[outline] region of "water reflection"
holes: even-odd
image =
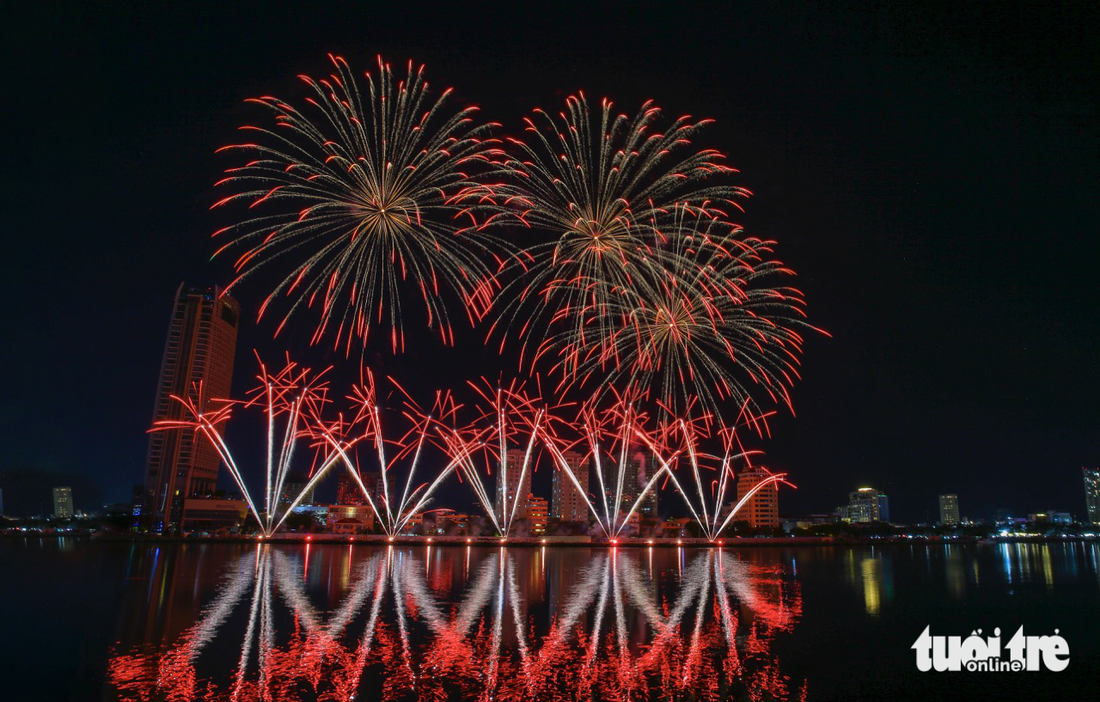
[[[945,576],[949,593],[953,600],[964,600],[967,590],[967,566],[969,561],[963,548],[957,545],[945,545],[944,549],[945,559]],[[977,565],[976,560],[973,565]]]
[[[888,558],[881,549],[871,548],[864,552],[853,549],[845,551],[844,559],[848,580],[861,591],[864,609],[867,615],[874,617],[879,616],[884,604],[892,598],[893,588],[891,565]]]
[[[344,700],[491,699],[498,700],[791,698],[805,696],[805,685],[783,673],[773,646],[776,635],[791,631],[801,616],[801,591],[784,565],[748,563],[723,550],[636,550],[428,548],[351,549],[331,546],[295,549],[264,545],[233,560],[205,605],[182,632],[158,640],[146,630],[128,633],[109,662],[109,684],[121,700]],[[150,580],[159,578],[160,596],[179,587],[154,560]],[[179,579],[188,571],[198,593],[200,578],[190,569],[174,569]],[[144,600],[152,608],[161,599],[154,595]]]

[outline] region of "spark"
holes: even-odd
[[[467,308],[471,322],[489,305],[494,281],[485,262],[487,252],[496,245],[487,228],[498,208],[493,187],[480,176],[500,153],[499,142],[488,135],[494,125],[479,121],[477,107],[448,108],[449,89],[431,97],[423,66],[409,62],[404,79],[379,57],[376,72],[365,72],[365,86],[342,57],[329,55],[334,71],[324,79],[300,76],[311,92],[300,108],[270,95],[247,101],[265,109],[273,119],[271,126],[244,126],[250,141],[218,149],[243,156],[245,164],[228,168],[218,186],[233,190],[213,207],[247,206],[239,220],[214,234],[228,240],[215,255],[237,250],[235,285],[267,268],[281,276],[260,307],[260,317],[281,297],[289,303],[276,334],[303,308],[320,309],[312,343],[333,336],[334,347],[350,352],[353,341],[365,342],[373,330],[381,326],[395,352],[404,347],[403,290],[419,300],[428,325],[449,345],[455,336],[446,304],[456,298]]]

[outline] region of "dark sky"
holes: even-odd
[[[699,142],[723,150],[753,193],[743,222],[751,233],[779,240],[779,256],[798,271],[815,322],[833,334],[807,344],[803,382],[794,389],[797,417],[773,421],[773,440],[761,444],[773,467],[789,471],[800,489],[782,497],[781,512],[828,511],[859,483],[887,490],[896,520],[934,519],[937,492],[958,492],[964,515],[987,516],[995,509],[1084,511],[1080,467],[1100,464],[1100,333],[1097,228],[1099,14],[1096,3],[886,3],[734,5],[552,3],[539,7],[477,3],[202,4],[10,3],[2,10],[6,133],[3,179],[3,356],[6,381],[0,399],[0,470],[22,467],[81,473],[100,480],[106,500],[122,500],[141,475],[155,385],[172,296],[179,281],[225,281],[225,262],[210,263],[213,184],[227,164],[212,153],[256,115],[241,100],[261,94],[300,97],[296,74],[327,72],[330,50],[366,70],[379,52],[392,62],[424,61],[435,85],[447,85],[513,132],[532,106],[558,107],[572,90],[611,97],[626,112],[653,97],[672,115],[688,113],[718,120]],[[245,387],[253,370],[247,351],[273,331],[267,322],[243,330],[236,385]],[[435,352],[395,362],[405,373],[440,364]],[[241,304],[254,307],[261,291],[242,289]],[[464,383],[462,356],[451,382]]]

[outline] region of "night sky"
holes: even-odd
[[[631,4],[552,3],[539,7],[461,3],[202,4],[34,2],[3,9],[5,83],[3,341],[5,380],[0,402],[0,470],[37,469],[90,476],[102,486],[103,501],[122,501],[141,478],[156,381],[174,291],[181,280],[200,284],[229,280],[228,261],[211,261],[210,233],[227,222],[211,211],[213,185],[229,162],[213,153],[259,114],[241,101],[265,93],[295,100],[305,93],[295,75],[328,73],[327,52],[340,53],[359,69],[369,69],[379,53],[392,63],[424,62],[434,86],[447,86],[513,133],[533,106],[558,109],[573,90],[611,99],[628,114],[652,97],[672,116],[686,113],[718,120],[696,143],[722,150],[753,194],[742,221],[749,233],[779,240],[779,257],[799,272],[813,321],[833,335],[809,340],[794,397],[797,416],[773,420],[767,460],[800,487],[781,496],[781,513],[829,512],[860,484],[887,491],[895,521],[935,520],[937,493],[958,492],[963,516],[988,517],[999,507],[1022,513],[1052,508],[1085,514],[1080,467],[1100,465],[1100,288],[1097,283],[1099,14],[1096,3],[858,3],[792,8]],[[459,385],[488,362],[483,351],[422,348],[400,359],[380,359],[387,372],[430,375],[448,369],[439,382]],[[248,388],[254,369],[249,349],[282,352],[270,339],[274,324],[250,315],[239,342],[236,387]],[[264,291],[244,286],[237,298],[252,311]],[[315,363],[341,362],[314,349]]]

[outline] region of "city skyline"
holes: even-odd
[[[937,494],[957,491],[973,516],[1005,508],[1021,513],[1052,507],[1083,513],[1077,469],[1096,464],[1097,379],[1085,351],[1097,344],[1097,323],[1070,313],[1063,301],[1091,309],[1097,295],[1084,264],[1092,257],[1084,236],[1096,212],[1075,173],[1094,160],[1096,140],[1086,129],[1096,105],[1080,87],[1091,51],[1062,15],[1003,16],[972,6],[953,18],[872,9],[878,23],[842,14],[817,22],[800,10],[752,10],[761,36],[745,36],[718,62],[713,23],[698,15],[684,25],[707,35],[685,56],[642,40],[654,52],[590,77],[584,69],[599,60],[600,43],[566,31],[563,42],[537,44],[564,72],[510,66],[499,48],[480,49],[502,20],[490,17],[460,41],[473,71],[454,71],[445,19],[422,22],[423,36],[409,41],[338,28],[301,36],[287,19],[273,15],[274,30],[297,39],[292,54],[219,38],[252,20],[244,11],[228,12],[221,28],[191,21],[190,30],[221,51],[215,80],[200,80],[174,62],[171,42],[152,48],[140,63],[125,43],[103,53],[90,50],[87,28],[47,8],[29,9],[25,46],[38,45],[35,28],[49,26],[69,39],[40,66],[73,90],[51,90],[41,98],[72,114],[85,84],[120,97],[116,107],[146,126],[132,142],[102,110],[86,117],[101,138],[82,146],[92,163],[139,163],[138,154],[155,154],[178,166],[163,179],[82,178],[94,187],[70,191],[73,207],[55,207],[44,173],[30,173],[15,184],[15,198],[37,214],[14,220],[22,258],[34,262],[11,277],[11,299],[53,270],[66,271],[44,301],[58,312],[44,320],[40,305],[11,310],[28,371],[15,379],[10,400],[21,418],[58,412],[70,431],[52,440],[19,418],[2,448],[14,467],[90,476],[104,486],[104,503],[126,500],[142,461],[165,310],[178,280],[225,282],[227,270],[209,262],[213,194],[207,185],[219,167],[212,145],[230,142],[240,100],[270,86],[292,92],[291,75],[321,69],[326,51],[338,50],[365,65],[379,52],[399,61],[412,55],[511,128],[533,104],[553,104],[577,88],[615,98],[629,111],[653,94],[671,109],[718,119],[712,132],[755,195],[746,202],[745,226],[779,239],[782,256],[800,272],[815,319],[834,339],[808,339],[804,380],[793,394],[798,416],[773,418],[773,439],[762,444],[772,466],[790,473],[800,490],[786,497],[799,513],[827,510],[853,486],[872,483],[894,496],[893,510],[906,521],[935,521]],[[102,381],[54,378],[49,370],[70,358],[56,339],[82,338],[87,362],[101,371]],[[71,149],[78,134],[49,122],[25,124],[28,144]],[[76,212],[98,212],[103,249],[88,268]],[[89,291],[118,305],[119,313],[93,325],[81,308]],[[274,329],[249,317],[242,324],[242,349],[259,345]],[[453,364],[424,371],[431,385],[451,369],[487,365],[480,355],[456,354]],[[121,9],[85,18],[107,36],[129,16]],[[166,36],[176,20],[165,11],[149,10],[150,36]],[[999,62],[955,61],[933,81],[921,68],[970,56],[1002,56]],[[1048,92],[1043,61],[1065,68],[1059,91]],[[1007,194],[1035,188],[1042,188],[1020,215]],[[118,76],[132,76],[152,92],[122,91]],[[41,230],[72,238],[45,251]],[[856,74],[876,88],[874,101],[856,92]],[[1054,479],[1035,486],[1026,476],[1038,466]],[[37,152],[16,157],[29,163],[62,160]],[[917,194],[945,205],[934,211],[915,206]],[[643,38],[653,33],[629,18],[617,18]],[[69,396],[90,418],[55,402]],[[416,368],[424,359],[414,353],[396,364]],[[961,35],[926,30],[941,26],[963,27]],[[826,165],[839,170],[824,181],[815,174]],[[972,28],[991,26],[997,31],[979,37]],[[941,112],[915,109],[926,104],[945,105]],[[791,80],[768,80],[773,69]],[[763,36],[798,39],[774,44]],[[1038,231],[1044,246],[1028,245]]]
[[[5,175],[4,389],[0,396],[0,619],[13,634],[0,643],[0,698],[17,700],[544,701],[723,699],[794,701],[1093,698],[1100,645],[1100,307],[1097,173],[1100,156],[1100,2],[742,3],[346,3],[112,3],[60,0],[8,3],[0,13],[10,73]]]

